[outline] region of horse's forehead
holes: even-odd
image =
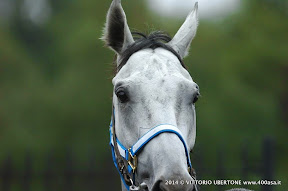
[[[165,76],[175,76],[183,78],[186,80],[193,81],[190,75],[187,70],[183,67],[177,57],[172,53],[162,48],[158,48],[154,50],[150,49],[145,49],[137,52],[132,55],[127,62],[119,72],[115,78],[115,80],[122,80],[126,79],[135,80],[139,79],[140,80],[150,80],[162,78]]]

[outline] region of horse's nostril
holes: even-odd
[[[168,191],[167,184],[164,183],[166,182],[161,181],[159,185],[159,189],[160,187],[159,191]]]
[[[162,186],[163,181],[161,180],[159,180],[155,182],[153,186],[151,191],[165,191],[167,190],[163,189],[163,184]]]

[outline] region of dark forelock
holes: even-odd
[[[117,72],[119,72],[121,68],[125,65],[128,60],[132,55],[133,54],[141,50],[149,48],[154,50],[155,49],[160,47],[165,49],[173,53],[179,60],[181,64],[184,68],[186,68],[181,58],[177,52],[167,44],[165,44],[172,40],[171,39],[171,38],[168,34],[161,31],[155,31],[157,32],[153,32],[148,35],[146,35],[142,33],[136,32],[132,32],[135,42],[120,54],[119,64],[117,68]]]

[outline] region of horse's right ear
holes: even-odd
[[[134,40],[127,23],[126,16],[124,11],[121,5],[121,0],[113,0],[107,14],[106,25],[105,23],[104,33],[101,39],[105,42],[105,44],[118,54],[119,54],[135,41]]]

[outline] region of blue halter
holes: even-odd
[[[133,175],[132,178],[133,176],[132,185],[134,181],[135,183],[135,173],[137,166],[137,156],[145,146],[150,141],[157,136],[162,133],[173,133],[177,135],[183,144],[185,149],[186,158],[187,158],[188,171],[190,172],[192,171],[192,167],[188,149],[185,141],[182,134],[178,128],[173,125],[167,124],[161,124],[151,129],[145,134],[130,148],[129,149],[125,148],[117,138],[117,136],[115,135],[117,143],[116,145],[117,145],[120,155],[127,161],[128,165],[128,172]],[[111,119],[110,128],[110,144],[112,152],[113,161],[115,166],[119,173],[122,181],[127,189],[127,190],[131,190],[131,186],[127,185],[127,184],[124,179],[123,174],[121,173],[117,164],[117,157],[115,153],[115,150],[113,138],[113,123]]]

